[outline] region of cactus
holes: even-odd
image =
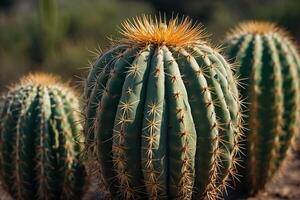
[[[43,44],[42,44],[45,51],[49,51],[47,52],[52,53],[55,48],[57,44],[59,29],[59,21],[58,10],[59,12],[58,6],[58,2],[55,0],[40,0],[39,3],[39,25],[40,31],[43,35],[43,37],[41,37]]]
[[[79,107],[76,96],[70,87],[63,85],[58,78],[50,75],[42,74],[32,74],[22,79],[20,83],[10,88],[3,101],[4,105],[0,115],[0,169],[1,181],[10,194],[16,199],[80,199],[83,193],[85,184],[85,168],[79,157],[82,150],[81,146],[77,141],[83,140],[79,135],[81,128],[78,122],[79,118],[77,111]]]
[[[230,32],[226,41],[227,53],[230,59],[235,59],[240,65],[238,72],[239,76],[244,80],[244,85],[239,88],[241,95],[249,100],[246,123],[248,131],[246,132],[247,142],[246,141],[245,163],[246,167],[243,173],[242,187],[250,194],[256,193],[259,189],[263,189],[266,183],[275,173],[288,153],[293,138],[297,131],[297,123],[299,112],[299,84],[300,62],[296,48],[292,42],[287,32],[273,23],[267,22],[246,22],[241,24]]]
[[[117,41],[113,48],[102,54],[93,65],[86,81],[85,93],[87,100],[85,133],[87,146],[95,145],[98,157],[101,174],[107,188],[115,199],[137,199],[141,198],[156,199],[178,199],[207,198],[214,199],[220,197],[222,191],[226,191],[226,187],[237,174],[236,168],[239,160],[239,143],[241,136],[242,121],[241,104],[236,85],[237,79],[232,75],[231,67],[217,51],[209,46],[203,36],[201,27],[194,23],[188,18],[179,19],[173,17],[169,22],[161,18],[153,18],[144,15],[124,22],[120,31],[123,37]]]

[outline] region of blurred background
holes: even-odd
[[[93,52],[97,53],[100,49],[105,50],[109,44],[108,38],[118,38],[118,26],[124,19],[145,13],[146,14],[165,13],[170,16],[174,13],[187,15],[200,22],[206,27],[207,32],[212,33],[213,42],[217,44],[224,38],[225,32],[235,24],[243,20],[256,19],[272,20],[287,28],[298,41],[300,40],[300,0],[0,0],[0,91],[24,74],[33,71],[44,71],[59,74],[65,78],[80,81],[80,77],[85,77],[89,60],[93,60]]]

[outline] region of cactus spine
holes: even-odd
[[[79,109],[77,98],[69,87],[61,85],[56,77],[44,74],[34,74],[26,77],[17,85],[12,87],[6,95],[3,101],[4,105],[0,117],[0,134],[1,138],[0,153],[0,172],[3,184],[12,196],[16,199],[79,199],[82,195],[85,182],[85,169],[82,162],[79,160],[80,146],[75,140],[79,135],[81,128],[79,124],[79,117],[76,110]]]
[[[235,58],[240,65],[238,72],[240,77],[244,79],[245,85],[239,88],[242,96],[248,99],[249,103],[247,107],[248,111],[247,126],[248,130],[246,134],[247,138],[247,150],[245,159],[246,168],[244,171],[244,179],[242,182],[245,187],[250,193],[254,193],[263,188],[267,182],[273,175],[285,158],[293,138],[297,131],[297,123],[299,112],[299,82],[300,64],[298,55],[295,47],[286,32],[272,23],[266,22],[247,22],[241,24],[230,33],[227,39],[227,52],[230,58]]]
[[[93,139],[97,146],[97,152],[100,165],[100,170],[108,188],[115,199],[137,199],[142,197],[152,199],[182,199],[203,198],[207,195],[211,200],[219,197],[236,173],[236,165],[239,160],[239,142],[242,129],[240,103],[236,82],[232,74],[231,67],[218,52],[207,45],[202,36],[199,26],[195,25],[187,18],[180,21],[176,18],[169,21],[144,16],[135,18],[134,22],[125,21],[121,32],[125,38],[118,41],[117,45],[99,57],[93,66],[87,78],[85,92],[87,100],[86,118],[86,126],[87,144],[92,145]]]

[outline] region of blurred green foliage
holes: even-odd
[[[228,29],[240,21],[244,20],[259,19],[272,20],[284,26],[292,33],[295,38],[300,39],[300,0],[294,0],[173,0],[25,0],[0,0],[0,92],[7,85],[14,81],[22,75],[31,71],[44,71],[59,74],[64,77],[79,80],[76,76],[83,77],[86,70],[82,68],[88,67],[88,61],[93,59],[92,51],[98,48],[105,49],[109,44],[107,37],[118,38],[117,26],[126,18],[146,13],[151,14],[161,12],[170,16],[177,13],[188,15],[204,24],[209,33],[215,33],[211,36],[216,43],[220,42]]]
[[[0,12],[0,90],[3,90],[3,86],[9,85],[24,74],[33,71],[44,71],[59,74],[64,77],[79,80],[76,76],[82,77],[88,66],[88,61],[93,59],[93,52],[100,48],[105,49],[109,44],[107,37],[117,37],[117,26],[126,18],[134,16],[138,14],[151,12],[151,8],[147,3],[127,2],[123,2],[115,0],[67,0],[61,1],[45,0],[41,0],[26,4],[19,2],[16,3],[16,8],[8,14],[3,12]],[[56,8],[54,3],[59,3]],[[17,4],[21,4],[19,8]]]

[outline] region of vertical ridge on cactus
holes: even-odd
[[[81,149],[80,144],[75,141],[81,130],[78,113],[79,107],[76,96],[72,89],[62,84],[59,79],[54,76],[43,74],[33,74],[24,78],[10,89],[3,99],[3,107],[0,117],[0,134],[1,138],[0,153],[0,169],[2,182],[14,199],[80,199],[83,193],[83,189],[85,185],[85,168],[79,158]]]
[[[95,149],[99,162],[101,174],[106,185],[114,198],[119,199],[136,199],[140,198],[159,199],[202,199],[206,197],[213,199],[220,197],[237,173],[236,168],[239,161],[239,157],[242,122],[241,104],[236,84],[236,77],[232,75],[231,67],[219,53],[208,45],[204,39],[202,28],[187,18],[180,19],[174,18],[169,21],[159,18],[152,18],[147,15],[123,22],[121,33],[124,37],[117,41],[115,47],[100,56],[89,73],[86,83],[85,92],[87,102],[85,131],[87,146],[97,145]],[[90,159],[95,159],[93,154]]]
[[[242,184],[249,193],[256,193],[259,189],[263,189],[266,183],[274,174],[284,159],[291,145],[290,145],[297,130],[297,122],[299,118],[299,78],[300,68],[299,57],[296,48],[287,32],[273,23],[269,22],[254,22],[241,23],[229,33],[226,41],[227,53],[231,59],[235,59],[240,65],[238,72],[241,78],[245,80],[245,86],[239,88],[242,96],[248,98],[249,104],[247,107],[249,117],[246,119],[248,131],[247,132],[247,150],[245,160],[246,167]]]

